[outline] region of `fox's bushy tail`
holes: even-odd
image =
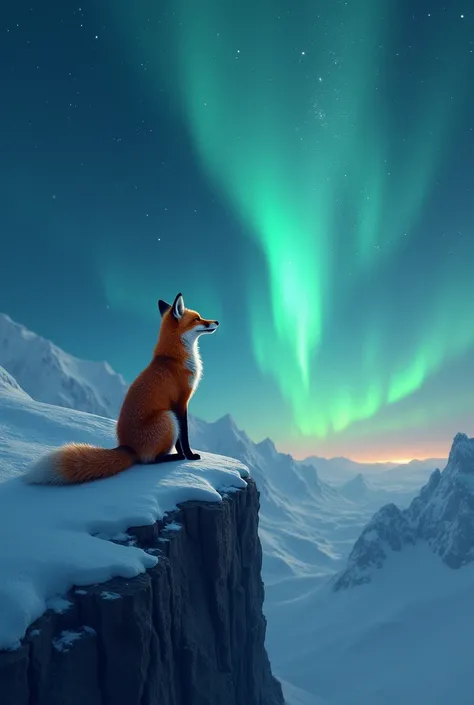
[[[87,444],[71,443],[59,448],[42,457],[31,466],[23,478],[29,484],[76,484],[113,476],[129,468],[138,462],[138,458],[131,449],[120,447],[113,449],[105,449]]]

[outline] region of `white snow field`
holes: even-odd
[[[470,564],[459,570],[450,569],[424,545],[416,545],[391,554],[382,570],[378,570],[371,583],[335,593],[326,585],[315,593],[297,596],[282,614],[271,616],[284,639],[272,643],[272,665],[276,673],[282,673],[292,683],[296,683],[303,691],[320,696],[328,705],[449,705],[471,705],[474,701],[474,686],[472,678],[472,655],[474,648],[474,565]]]
[[[118,545],[107,540],[134,526],[150,525],[180,503],[189,500],[222,502],[218,489],[246,487],[247,468],[236,460],[204,453],[201,461],[186,461],[158,466],[137,466],[112,478],[78,486],[58,487],[27,485],[22,476],[33,459],[68,440],[114,446],[114,423],[110,420],[33,401],[13,387],[3,372],[0,378],[0,560],[0,649],[15,648],[31,623],[72,586],[104,582],[113,577],[133,577],[156,564],[156,558],[138,548]]]

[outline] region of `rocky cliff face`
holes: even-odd
[[[426,542],[434,553],[451,568],[456,569],[474,560],[474,439],[459,432],[454,439],[446,467],[442,472],[438,469],[432,473],[428,482],[406,510],[401,510],[394,504],[385,505],[374,516],[356,542],[348,560],[347,568],[334,583],[335,590],[369,582],[374,569],[381,568],[390,551],[400,551],[406,546],[422,541]]]
[[[264,644],[266,624],[262,611],[264,589],[260,574],[262,555],[257,531],[259,502],[255,484],[249,480],[247,489],[229,494],[221,504],[189,503],[154,526],[131,529],[124,540],[135,543],[160,557],[157,566],[147,573],[130,580],[118,579],[102,584],[73,590],[29,628],[21,647],[16,651],[0,652],[0,703],[9,705],[283,705],[281,686],[273,677]]]

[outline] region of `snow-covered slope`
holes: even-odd
[[[228,414],[212,424],[195,418],[190,421],[191,441],[211,452],[226,454],[239,459],[251,468],[261,494],[260,535],[264,551],[263,573],[268,597],[266,610],[270,614],[278,609],[289,597],[305,594],[342,568],[360,532],[376,510],[386,502],[396,502],[406,507],[416,493],[412,490],[407,492],[381,484],[376,486],[362,477],[354,481],[354,485],[335,488],[322,480],[312,464],[307,465],[287,454],[279,453],[270,438],[256,444],[236,424]]]
[[[364,530],[355,545],[345,570],[336,578],[301,598],[296,609],[290,604],[285,617],[275,615],[286,639],[275,646],[272,655],[274,668],[288,680],[309,693],[323,698],[331,705],[419,705],[424,702],[433,705],[472,705],[473,699],[471,654],[474,648],[474,441],[459,433],[454,440],[447,465],[443,472],[436,470],[407,510],[402,511],[392,503],[379,510]]]
[[[132,577],[155,565],[157,559],[140,549],[103,540],[116,536],[130,527],[149,525],[182,502],[190,500],[221,502],[217,489],[245,488],[248,471],[239,461],[205,453],[200,462],[184,461],[163,466],[140,466],[109,479],[77,486],[61,487],[30,486],[21,477],[32,459],[58,445],[70,440],[110,446],[114,444],[114,422],[107,419],[34,401],[12,388],[0,389],[0,535],[4,538],[0,542],[0,649],[15,647],[29,625],[73,585],[85,585],[104,582],[113,577]]]
[[[68,354],[52,343],[11,320],[6,314],[0,314],[0,364],[33,399],[49,403],[111,418],[116,418],[128,386],[122,376],[114,372],[107,362],[93,362],[78,359]]]
[[[474,563],[456,571],[449,568],[425,545],[419,544],[394,553],[370,583],[336,593],[327,586],[307,597],[293,617],[293,628],[284,633],[284,637],[272,652],[272,667],[306,692],[322,698],[330,705],[455,705],[473,705],[472,656],[474,648]]]
[[[15,379],[10,373],[6,371],[4,367],[0,366],[0,390],[6,392],[15,393],[24,397],[30,398],[28,394],[23,390]]]
[[[360,507],[341,495],[336,490],[320,480],[315,469],[295,461],[290,455],[279,453],[269,438],[256,445],[244,432],[238,429],[231,416],[228,415],[211,424],[194,418],[190,421],[190,432],[191,442],[210,452],[227,454],[240,460],[251,468],[261,495],[260,534],[264,551],[264,563],[263,572],[268,594],[273,596],[277,592],[282,599],[286,599],[286,595],[297,593],[299,589],[293,582],[317,583],[331,575],[341,567],[358,533],[371,515],[373,509]]]

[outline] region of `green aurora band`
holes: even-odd
[[[431,292],[416,288],[420,273],[407,273],[407,287],[420,294],[409,296],[409,326],[406,300],[389,302],[385,313],[376,300],[390,266],[407,251],[415,237],[456,126],[456,117],[465,98],[464,60],[448,21],[433,31],[433,53],[442,57],[437,70],[420,71],[406,87],[393,67],[397,54],[397,0],[366,0],[355,2],[300,3],[290,16],[280,0],[232,3],[221,0],[174,0],[175,32],[165,53],[156,46],[156,31],[147,28],[143,37],[150,69],[148,79],[160,73],[178,100],[204,170],[233,208],[266,261],[268,291],[262,295],[262,274],[249,265],[247,291],[253,350],[260,369],[273,377],[286,400],[290,403],[297,432],[321,438],[337,433],[416,393],[445,363],[465,353],[474,343],[474,328],[461,304],[474,289],[465,257],[456,262],[456,276],[440,276]],[[150,8],[139,1],[127,17],[128,25],[145,27]],[[400,95],[410,99],[409,107],[400,105]],[[350,301],[360,302],[350,314]],[[359,292],[370,289],[365,298]]]

